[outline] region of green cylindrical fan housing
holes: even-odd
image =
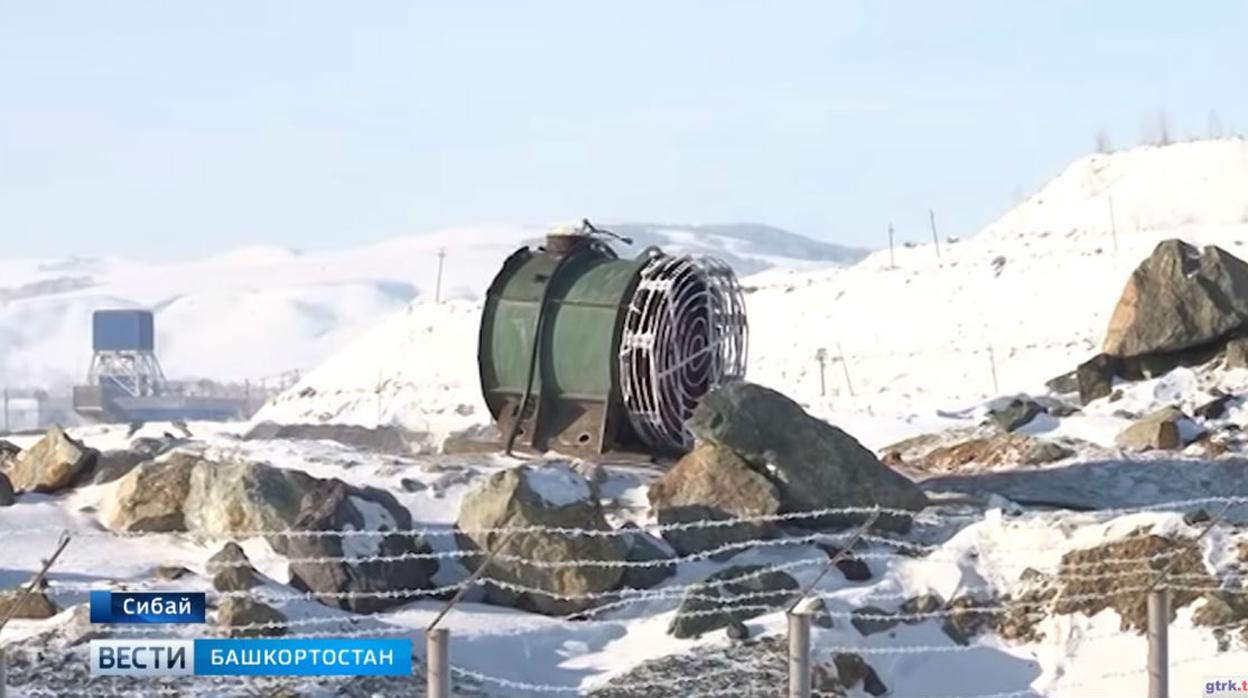
[[[608,451],[681,452],[690,444],[682,423],[700,396],[720,381],[744,374],[745,323],[739,288],[727,266],[710,259],[674,258],[650,247],[634,259],[620,259],[605,242],[589,235],[549,235],[544,247],[518,249],[506,261],[487,292],[480,331],[478,360],[484,399],[503,436],[508,451],[515,445],[539,452],[551,450],[580,455],[600,454]]]

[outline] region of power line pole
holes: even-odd
[[[438,262],[435,292],[435,303],[440,303],[442,280],[443,270],[445,255],[445,248],[439,250],[438,255]]]
[[[890,269],[895,268],[894,243],[894,228],[892,223],[890,222],[888,226],[889,251],[890,253]]]

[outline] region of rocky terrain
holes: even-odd
[[[783,694],[785,613],[795,602],[814,615],[815,682],[823,694],[955,697],[1132,695],[1144,688],[1144,590],[1162,575],[1175,606],[1170,631],[1173,687],[1237,671],[1248,651],[1248,455],[1248,268],[1230,243],[1247,229],[1214,216],[1185,229],[1139,230],[1089,284],[1053,290],[1069,301],[1062,313],[1025,304],[1057,263],[1109,255],[1084,249],[1110,239],[1081,215],[1066,233],[1048,212],[1056,204],[1091,212],[1108,188],[1156,195],[1113,164],[1094,159],[1075,166],[1020,209],[1042,226],[1001,264],[986,254],[1028,231],[1018,211],[916,272],[914,247],[884,269],[878,255],[836,272],[769,272],[749,282],[759,350],[748,381],[727,385],[703,398],[689,424],[697,446],[673,463],[586,462],[554,454],[515,459],[497,454],[470,373],[474,304],[413,305],[325,364],[248,425],[102,426],[59,429],[0,442],[0,527],[6,548],[0,567],[1,610],[67,529],[73,538],[44,586],[24,602],[0,639],[14,653],[18,696],[54,693],[77,680],[85,638],[142,631],[81,624],[87,590],[99,588],[200,590],[210,595],[210,625],[179,634],[420,636],[453,593],[465,594],[444,622],[452,634],[456,686],[468,696]],[[830,351],[821,392],[813,350],[797,343],[782,297],[808,315],[812,333],[837,311],[852,342],[891,327],[900,346],[893,352]],[[237,688],[241,695],[411,694],[412,682],[261,682]],[[951,324],[934,315],[943,304],[977,294],[984,298],[984,313]],[[876,291],[912,283],[922,298],[887,315]],[[982,333],[1010,333],[1017,355],[975,347]],[[168,685],[173,695],[221,695],[221,684],[187,681]],[[88,688],[103,695],[140,689],[132,683],[97,679]],[[1169,216],[1123,196],[1120,210]],[[1176,150],[1127,157],[1167,160]],[[958,282],[938,298],[929,285]],[[963,337],[956,354],[936,349]]]

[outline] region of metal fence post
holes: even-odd
[[[426,636],[427,644],[427,698],[450,698],[450,668],[449,645],[449,631],[444,628],[436,628],[428,631]]]
[[[798,610],[791,610],[788,615],[789,649],[789,698],[812,698],[812,673],[810,661],[811,639],[811,614]]]
[[[1168,625],[1170,617],[1168,591],[1164,589],[1155,589],[1150,591],[1147,600],[1148,634],[1148,664],[1147,669],[1149,682],[1148,693],[1149,698],[1168,698]]]

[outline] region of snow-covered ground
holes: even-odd
[[[1227,139],[1083,158],[981,234],[958,241],[879,251],[851,267],[774,268],[744,277],[751,328],[749,379],[780,389],[875,449],[918,434],[979,424],[989,399],[1021,391],[1044,392],[1043,382],[1096,353],[1106,322],[1129,272],[1163,239],[1174,236],[1248,255],[1248,143]],[[876,537],[858,554],[871,566],[872,579],[852,583],[834,570],[815,587],[832,611],[833,628],[815,630],[819,656],[845,650],[863,655],[897,697],[1058,696],[1072,697],[1141,695],[1146,687],[1144,637],[1120,630],[1117,612],[1047,616],[1040,640],[1018,641],[982,634],[963,647],[943,633],[939,616],[864,638],[850,623],[850,613],[868,604],[892,611],[914,594],[998,596],[1015,591],[1025,569],[1054,574],[1065,552],[1121,538],[1142,526],[1194,538],[1201,526],[1184,522],[1183,511],[1220,509],[1220,497],[1248,497],[1239,459],[1206,460],[1198,453],[1130,457],[1115,450],[1114,437],[1135,415],[1172,402],[1190,409],[1207,401],[1215,387],[1240,396],[1248,390],[1248,371],[1186,369],[1124,387],[1121,399],[1096,401],[1076,415],[1035,419],[1024,432],[1090,444],[1063,461],[1023,472],[970,473],[985,480],[1010,476],[1035,493],[1080,498],[1081,513],[1025,507],[994,497],[985,508],[953,497],[927,511],[908,541],[924,555],[902,554],[897,543]],[[814,582],[828,556],[814,545],[790,540],[745,550],[728,561],[690,560],[652,596],[574,622],[485,605],[475,591],[448,618],[455,666],[499,695],[567,695],[617,679],[647,660],[729,643],[721,631],[697,640],[677,640],[665,633],[684,587],[729,564],[777,565],[805,584]],[[438,305],[419,295],[328,359],[256,418],[288,422],[398,423],[436,436],[489,420],[478,391],[476,358],[479,303],[466,293]],[[87,589],[118,582],[141,588],[206,586],[205,561],[222,543],[175,535],[120,537],[104,531],[97,519],[113,484],[56,496],[26,495],[16,507],[0,508],[0,587],[17,583],[45,556],[63,527],[78,536],[54,570],[52,592],[64,604],[83,599]],[[322,442],[241,441],[235,435],[247,425],[191,425],[199,448],[387,489],[406,506],[437,552],[453,553],[452,525],[464,494],[489,474],[518,462],[497,456],[381,456]],[[283,560],[259,538],[243,542],[249,557],[275,582],[262,591],[297,622],[295,632],[418,633],[442,607],[438,600],[422,600],[376,616],[352,619],[291,592]],[[1239,676],[1248,653],[1237,639],[1223,652],[1211,632],[1192,625],[1197,605],[1180,610],[1171,628],[1171,687],[1176,695],[1199,694],[1206,680]],[[629,521],[653,529],[644,493],[654,470],[608,463],[602,491],[613,525]],[[1198,543],[1206,565],[1237,585],[1240,531],[1223,525]],[[89,427],[73,433],[103,449],[126,442],[121,427]],[[156,583],[149,572],[157,564],[182,564],[198,574],[188,580]],[[755,634],[783,634],[785,617],[776,611],[746,623]],[[8,643],[63,621],[18,621],[0,637]],[[1248,407],[1232,401],[1226,414],[1205,426],[1245,425]],[[510,240],[477,260],[486,279],[513,245]],[[454,585],[466,572],[448,558],[434,582]],[[542,490],[560,501],[577,493],[557,479]],[[814,353],[827,349],[824,394]],[[1203,499],[1175,510],[1155,509],[1160,502]],[[684,695],[688,690],[657,687],[653,695]],[[1243,524],[1242,508],[1227,511],[1229,520]]]
[[[156,312],[157,353],[170,377],[238,381],[265,378],[319,364],[367,328],[413,301],[432,301],[436,293],[439,253],[443,253],[442,299],[478,298],[504,258],[521,245],[538,240],[546,232],[542,226],[494,225],[441,230],[343,250],[303,253],[287,248],[259,245],[198,259],[157,263],[128,258],[0,259],[0,385],[49,388],[66,386],[85,377],[90,358],[90,314],[98,308],[145,307]],[[777,265],[804,266],[849,263],[861,258],[862,252],[760,225],[671,226],[628,224],[619,227],[641,246],[655,244],[672,250],[713,253],[724,257],[746,272]]]

